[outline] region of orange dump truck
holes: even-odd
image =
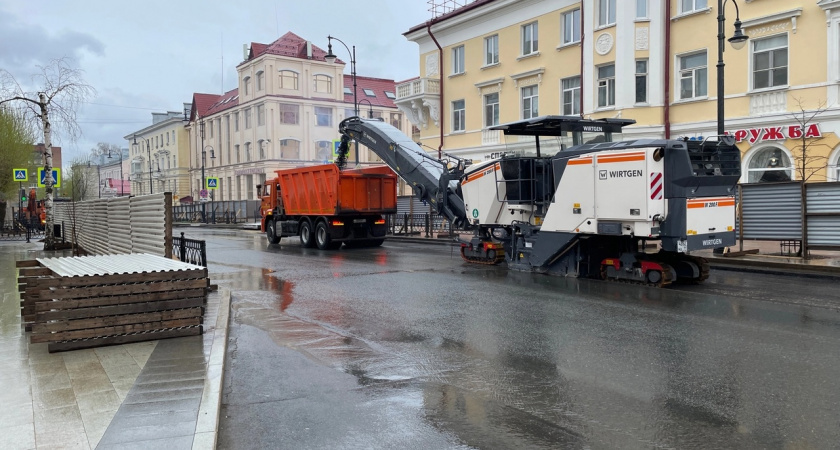
[[[261,228],[270,243],[277,244],[282,237],[299,236],[303,247],[317,247],[321,249],[337,249],[344,243],[347,247],[377,246],[382,244],[387,230],[384,215],[397,212],[397,176],[387,165],[340,171],[335,164],[322,165],[280,170],[275,171],[276,178],[266,180],[265,186],[257,186],[258,195],[261,199]]]

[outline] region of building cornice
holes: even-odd
[[[796,19],[802,15],[803,7],[793,9],[772,14],[750,19],[746,19],[742,21],[742,27],[745,31],[748,28],[778,21],[790,19],[791,21],[793,33],[796,33]]]

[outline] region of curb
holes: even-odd
[[[230,305],[231,294],[229,289],[219,289],[221,295],[210,355],[205,376],[205,383],[198,414],[197,424],[192,446],[193,450],[216,449],[221,405],[221,398],[224,373],[224,365],[227,348]]]

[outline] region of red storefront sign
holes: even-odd
[[[823,137],[818,123],[813,123],[804,128],[799,125],[746,129],[742,129],[727,133],[734,135],[736,142],[748,141],[751,144],[761,141],[774,141],[790,139],[799,139],[803,137],[808,138]]]

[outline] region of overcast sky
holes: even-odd
[[[236,87],[236,67],[243,59],[243,44],[254,42],[269,44],[289,30],[326,50],[328,34],[335,36],[351,47],[356,46],[357,74],[401,81],[418,75],[418,47],[401,36],[412,26],[426,22],[432,17],[426,0],[251,0],[244,2],[221,2],[194,0],[156,0],[134,1],[94,0],[0,0],[0,67],[9,70],[21,84],[26,84],[38,68],[55,58],[66,57],[83,70],[85,81],[96,89],[98,95],[80,110],[79,120],[83,135],[75,144],[62,135],[54,145],[62,145],[64,166],[102,142],[128,146],[122,137],[151,124],[151,112],[182,111],[182,103],[191,101],[193,93],[221,93]],[[335,54],[348,63],[344,73],[350,74],[349,53],[340,45],[332,47]]]

